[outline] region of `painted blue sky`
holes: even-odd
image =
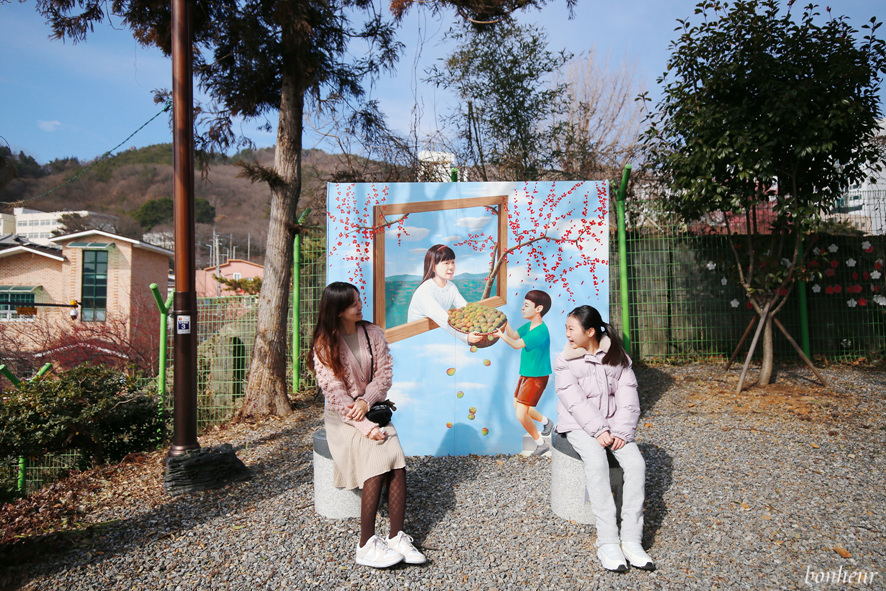
[[[8,144],[15,152],[24,151],[41,162],[71,156],[87,161],[113,148],[161,110],[152,101],[152,90],[171,87],[171,65],[158,50],[143,50],[119,22],[97,27],[84,44],[48,40],[49,30],[30,2],[0,0],[0,97],[0,143]],[[655,97],[655,80],[665,69],[669,44],[675,35],[676,19],[692,17],[696,0],[624,0],[616,3],[597,0],[580,0],[570,21],[564,0],[557,0],[540,11],[520,16],[525,21],[538,22],[548,30],[552,49],[564,48],[577,55],[595,48],[598,55],[635,63],[640,76]],[[452,49],[443,38],[454,18],[450,12],[436,18],[419,9],[406,17],[400,36],[406,47],[396,72],[380,80],[372,91],[395,129],[405,133],[414,119],[423,131],[435,128],[435,118],[446,114],[452,101],[451,95],[424,82],[425,70]],[[834,0],[828,3],[835,14],[846,14],[858,29],[872,16],[886,20],[886,3],[881,0]],[[119,148],[139,147],[172,141],[167,117],[163,114]],[[263,121],[242,121],[239,129],[260,147],[274,145],[274,134],[258,130]],[[322,142],[316,134],[308,130],[305,146],[335,150]]]

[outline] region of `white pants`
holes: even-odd
[[[606,451],[599,441],[582,430],[567,431],[567,439],[582,459],[584,465],[588,495],[596,522],[597,538],[596,545],[617,544],[621,541],[632,542],[641,542],[643,530],[643,508],[645,493],[645,463],[636,442],[627,443],[620,449],[612,452],[624,472],[624,482],[621,515],[621,531],[620,536],[616,516],[616,509],[610,485],[609,468]]]

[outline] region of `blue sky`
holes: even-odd
[[[30,2],[0,0],[0,93],[0,142],[34,157],[41,163],[71,155],[85,161],[111,150],[161,110],[152,100],[153,89],[171,87],[171,65],[159,51],[142,49],[119,23],[97,27],[84,44],[48,40],[50,31]],[[552,49],[564,48],[578,55],[594,48],[599,56],[610,55],[610,62],[625,58],[635,63],[646,86],[655,95],[655,79],[664,71],[677,18],[692,17],[696,0],[623,0],[617,3],[594,0],[579,0],[575,18],[568,21],[564,0],[554,0],[547,8],[520,17],[543,25],[549,33]],[[415,10],[405,20],[400,37],[407,47],[395,74],[381,79],[372,92],[396,129],[407,132],[414,103],[421,104],[420,127],[432,128],[435,116],[446,114],[453,98],[446,92],[423,83],[425,69],[449,51],[443,37],[453,17],[434,17],[425,11]],[[873,16],[886,21],[886,3],[882,0],[833,0],[829,4],[834,14],[846,14],[857,29]],[[166,114],[152,121],[119,149],[172,141]],[[239,128],[260,147],[274,145],[274,135],[257,129],[262,122],[246,121]],[[316,135],[308,134],[305,147],[323,147]]]

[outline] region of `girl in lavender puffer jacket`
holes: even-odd
[[[557,357],[553,368],[558,404],[557,432],[566,434],[567,439],[582,459],[585,470],[588,496],[595,516],[597,535],[597,555],[605,569],[620,572],[627,571],[627,563],[642,570],[655,570],[654,562],[642,548],[645,463],[634,439],[640,412],[636,378],[630,361],[612,327],[602,321],[601,315],[595,308],[586,305],[576,308],[569,314],[566,324],[567,346]],[[608,447],[625,473],[620,532],[616,519],[616,507],[610,490],[609,469],[606,453]]]

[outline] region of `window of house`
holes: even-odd
[[[0,286],[0,322],[21,321],[29,321],[33,320],[33,316],[29,315],[20,315],[16,312],[19,306],[32,306],[35,302],[35,296],[36,286]]]
[[[92,321],[101,322],[106,320],[107,288],[108,252],[104,250],[83,250],[82,288],[81,299],[81,317],[83,321],[88,322]]]
[[[236,272],[232,274],[234,280],[240,280],[241,278],[241,273],[236,273]]]

